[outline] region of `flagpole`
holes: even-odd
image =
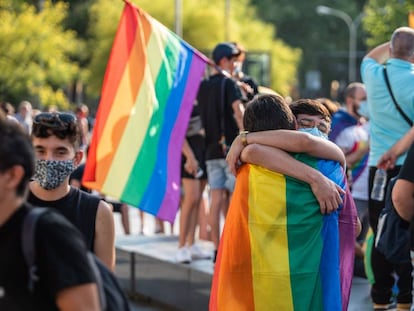
[[[182,0],[175,0],[175,33],[180,37],[182,37]]]

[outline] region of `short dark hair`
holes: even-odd
[[[296,117],[300,114],[305,114],[315,116],[319,116],[323,119],[329,122],[331,122],[331,117],[329,112],[327,108],[321,103],[317,100],[311,99],[299,99],[295,101],[290,105],[290,108],[295,116]]]
[[[250,102],[247,105],[244,115],[243,122],[245,130],[252,132],[281,129],[295,129],[295,119],[288,105],[282,96],[266,94],[257,96]]]
[[[22,166],[24,170],[24,175],[16,189],[16,194],[21,197],[25,195],[28,183],[34,173],[34,150],[29,136],[17,122],[8,119],[4,117],[0,117],[0,172],[3,173],[14,166]]]
[[[81,142],[81,132],[80,128],[79,123],[75,115],[71,113],[57,112],[44,112],[35,116],[33,121],[32,132],[32,137],[43,138],[47,138],[53,135],[61,139],[68,139],[73,146],[76,151],[79,150]]]

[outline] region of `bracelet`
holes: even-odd
[[[239,135],[240,135],[241,141],[243,146],[246,147],[248,145],[247,138],[247,134],[250,132],[246,131],[241,131]]]

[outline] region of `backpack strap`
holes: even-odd
[[[387,72],[386,67],[385,65],[383,68],[383,70],[384,78],[389,92],[393,102],[396,108],[401,115],[410,127],[414,126],[413,125],[413,122],[406,114],[401,107],[397,102],[391,88]]]
[[[96,283],[96,284],[98,288],[100,307],[101,305],[101,310],[106,310],[107,308],[107,304],[104,287],[103,280],[100,271],[98,267],[98,262],[97,258],[93,253],[88,251],[87,256],[90,265],[97,282]]]
[[[42,215],[46,213],[49,209],[40,207],[31,208],[25,217],[23,223],[21,238],[22,240],[22,250],[25,261],[28,267],[28,272],[29,276],[28,283],[28,288],[29,292],[33,292],[35,283],[39,280],[39,276],[37,274],[37,266],[35,262],[36,258],[36,228],[38,221]],[[87,257],[92,270],[97,282],[100,304],[102,310],[106,310],[107,304],[106,298],[104,292],[103,281],[94,259],[94,255],[90,252],[87,252]]]
[[[36,226],[40,216],[47,212],[47,208],[31,208],[25,217],[23,222],[21,238],[22,250],[25,261],[28,267],[28,272],[29,276],[28,283],[28,290],[33,293],[35,283],[39,278],[37,274],[37,267],[35,262],[36,254],[35,240]]]

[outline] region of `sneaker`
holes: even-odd
[[[190,248],[191,256],[191,258],[195,260],[198,259],[209,259],[212,257],[210,253],[210,252],[207,251],[203,249],[197,244],[193,244]]]
[[[400,311],[409,311],[411,307],[411,304],[409,303],[397,303],[397,309],[395,310]]]
[[[175,256],[175,259],[177,263],[187,263],[185,264],[191,263],[191,252],[189,248],[184,246],[184,247],[179,248]]]
[[[374,304],[374,311],[396,311],[396,305],[394,304]]]

